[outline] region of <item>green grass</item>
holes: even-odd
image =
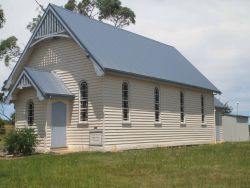
[[[76,153],[64,155],[55,155],[51,154],[31,156],[12,160],[0,160],[0,187],[122,187],[126,188],[141,187],[242,187],[249,187],[250,183],[250,142],[244,142],[240,143],[229,143],[213,145],[209,145],[186,147],[160,148],[143,150],[132,150],[123,152],[111,153],[89,152]]]

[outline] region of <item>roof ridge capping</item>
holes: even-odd
[[[54,9],[53,7],[56,7],[77,15],[80,16],[81,16],[92,21],[94,21],[100,24],[102,24],[106,26],[110,27],[114,29],[117,29],[123,32],[126,32],[133,35],[137,35],[138,36],[154,42],[159,43],[159,44],[168,46],[173,48],[176,49],[174,46],[158,41],[155,39],[150,38],[139,34],[134,32],[130,31],[117,27],[114,26],[108,23],[97,20],[84,15],[78,13],[67,9],[61,6],[56,5],[52,3],[49,3],[49,7],[50,6]]]

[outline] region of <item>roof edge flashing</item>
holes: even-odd
[[[107,73],[111,73],[127,75],[133,76],[145,79],[147,79],[169,83],[176,85],[190,87],[198,89],[206,90],[214,93],[221,94],[222,94],[221,91],[217,90],[214,90],[210,89],[197,86],[193,85],[186,84],[172,81],[168,80],[166,80],[154,77],[147,76],[129,72],[121,71],[108,68],[105,68],[105,72]]]

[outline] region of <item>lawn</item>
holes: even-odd
[[[250,142],[244,142],[240,143],[226,143],[222,144],[184,147],[161,148],[142,150],[133,150],[115,153],[85,152],[62,155],[48,154],[32,156],[11,160],[0,160],[0,187],[122,187],[126,188],[141,187],[237,187],[249,187],[250,183]]]

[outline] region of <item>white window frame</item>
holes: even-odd
[[[200,98],[201,102],[201,121],[203,125],[206,124],[205,108],[205,98],[203,94],[201,94],[201,100]]]
[[[155,88],[154,86],[154,120],[155,124],[161,124],[161,92],[160,87],[156,86]],[[159,94],[158,98],[159,96],[158,107],[158,112],[159,118],[158,116],[158,121],[156,121],[156,111],[157,113],[156,107],[156,103],[157,105],[155,96],[156,92],[156,88],[158,91],[158,96]]]
[[[180,103],[180,123],[185,125],[186,124],[185,109],[185,95],[183,91],[180,91],[179,95],[180,99],[179,97]],[[182,104],[181,100],[182,102],[181,96],[183,96],[183,104]],[[183,115],[183,121],[182,118],[182,113]],[[183,112],[182,110],[183,108]]]
[[[122,84],[122,94],[121,92],[122,96],[122,122],[126,124],[130,124],[130,101],[129,103],[130,99],[130,85],[128,81],[123,81]],[[124,108],[124,105],[123,104],[125,100],[124,101],[123,93],[124,89],[123,91],[123,84],[126,83],[127,85],[127,94],[128,92],[127,96],[128,94],[127,99],[128,107],[126,108]],[[127,120],[124,119],[124,109],[126,109],[128,110],[127,115]]]
[[[34,126],[34,122],[35,118],[34,119],[35,115],[35,106],[33,100],[28,100],[26,104],[26,110],[27,114],[26,118],[27,120],[27,124],[29,127]],[[30,106],[31,103],[33,105],[32,110],[33,110],[32,115],[31,117],[30,115],[30,110],[32,109],[29,108]],[[30,123],[30,116],[32,119],[32,123]]]
[[[89,85],[87,81],[83,80],[79,83],[79,123],[82,124],[86,124],[88,123],[89,113],[89,103],[88,105],[89,99]],[[82,121],[81,118],[81,112],[82,110],[81,103],[83,101],[87,101],[86,112],[86,120]],[[81,87],[84,82],[87,86],[87,99],[83,100],[82,99],[82,97],[81,93],[82,89]]]

